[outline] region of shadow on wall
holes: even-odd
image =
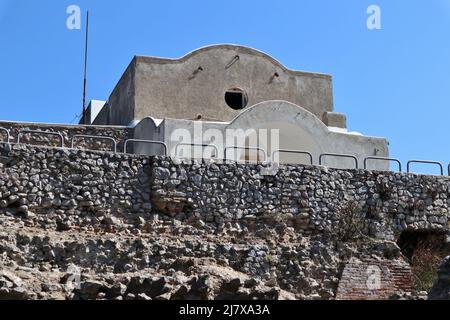
[[[434,232],[430,231],[426,232],[420,231],[403,231],[397,242],[403,254],[411,266],[414,284],[414,289],[418,291],[418,292],[423,291],[429,292],[437,278],[438,274],[437,271],[443,259],[450,254],[450,246],[446,241],[447,234],[443,232]]]

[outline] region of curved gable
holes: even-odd
[[[230,44],[219,44],[217,45],[211,45],[199,48],[179,58],[166,58],[147,56],[135,56],[136,60],[140,61],[144,61],[148,63],[158,63],[163,64],[178,63],[182,63],[198,55],[207,54],[214,51],[224,51],[229,50],[237,53],[246,54],[252,55],[268,61],[274,65],[274,66],[279,68],[286,72],[290,73],[294,75],[303,75],[319,77],[330,79],[331,75],[321,73],[309,72],[302,71],[289,69],[280,62],[273,57],[268,54],[264,52],[250,47],[238,45]]]
[[[238,107],[230,107],[230,101],[225,99],[226,93],[231,91],[232,101],[245,96],[246,107],[268,100],[285,100],[304,107],[321,119],[323,113],[333,111],[332,85],[330,76],[321,74],[290,70],[273,58],[263,52],[247,47],[232,45],[216,45],[198,49],[178,59],[168,59],[137,56],[127,70],[132,76],[122,79],[132,79],[130,84],[120,86],[110,98],[110,101],[118,101],[113,107],[116,110],[132,110],[132,115],[126,118],[141,119],[147,117],[185,119],[191,120],[200,119],[214,121],[230,121],[243,110]],[[116,111],[117,117],[112,122],[120,122],[124,115]]]

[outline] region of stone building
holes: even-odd
[[[135,139],[165,142],[171,155],[197,157],[200,150],[202,157],[213,157],[233,159],[263,158],[270,161],[274,151],[281,149],[307,151],[311,153],[316,164],[322,153],[350,154],[357,157],[361,164],[366,156],[388,157],[388,142],[383,138],[371,137],[348,131],[344,114],[334,112],[333,103],[332,79],[330,75],[290,70],[268,55],[251,48],[233,45],[215,45],[196,50],[179,59],[172,59],[136,56],[131,62],[106,102],[93,101],[81,123],[90,125],[127,126],[133,128]],[[145,143],[134,143],[131,150],[143,154],[161,153],[161,146]],[[354,167],[354,160],[328,156],[323,164],[339,167]],[[309,159],[305,155],[287,152],[278,155],[281,162],[303,163]],[[260,148],[260,150],[241,149],[231,150],[228,155],[224,149],[231,146]],[[231,128],[244,133],[239,137],[231,136],[231,140],[226,138]],[[213,145],[209,151],[207,147],[190,147],[179,143]],[[377,169],[387,169],[387,163],[373,163]],[[268,134],[263,139],[260,132]],[[271,129],[277,129],[275,136]],[[273,142],[276,137],[278,146]]]

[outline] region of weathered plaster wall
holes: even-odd
[[[332,81],[330,75],[302,72],[289,70],[269,56],[256,50],[239,46],[219,45],[199,49],[179,59],[167,59],[148,57],[135,57],[109,99],[110,124],[128,125],[131,120],[144,118],[150,116],[157,118],[196,119],[199,114],[206,120],[230,121],[241,112],[228,107],[224,98],[226,90],[237,87],[242,89],[248,94],[248,107],[266,100],[285,100],[305,107],[321,120],[324,113],[333,111]],[[229,65],[237,55],[240,59]]]
[[[134,139],[156,141],[165,142],[165,135],[165,120],[161,123],[156,123],[152,118],[148,117],[140,121],[134,128]],[[164,155],[164,148],[159,145],[144,143],[136,142],[129,146],[131,151],[136,154],[151,155]]]
[[[265,101],[246,110],[229,123],[189,121],[178,119],[166,119],[157,127],[152,119],[148,118],[143,120],[135,129],[135,136],[142,139],[159,140],[164,141],[168,146],[168,154],[181,157],[209,158],[217,153],[211,148],[207,148],[194,150],[190,147],[177,146],[180,142],[187,143],[193,143],[214,144],[218,149],[218,159],[225,159],[224,148],[228,146],[245,146],[247,138],[255,142],[250,146],[257,146],[265,150],[267,154],[267,161],[272,161],[272,149],[302,150],[311,152],[314,159],[314,164],[318,164],[320,154],[327,153],[349,154],[357,157],[359,168],[363,167],[364,158],[370,156],[389,157],[388,140],[383,138],[364,136],[355,134],[335,132],[330,130],[315,116],[303,108],[285,101]],[[355,162],[351,159],[335,157],[325,157],[323,164],[335,168],[355,168]],[[309,164],[309,158],[302,155],[286,153],[280,153],[279,158],[280,163],[304,163]],[[228,150],[227,159],[246,160],[247,150]],[[381,170],[389,170],[389,163],[385,161],[372,161],[368,163],[370,169]],[[143,145],[138,149],[146,155],[161,155],[152,145]],[[272,129],[278,131],[278,144],[275,148],[275,142],[272,138]],[[267,139],[257,139],[256,135],[267,131]],[[240,132],[239,138],[229,139]],[[251,160],[256,160],[256,152],[252,155]],[[259,152],[260,160],[265,160]]]
[[[228,129],[251,128],[256,130],[267,129],[270,138],[270,130],[274,129],[279,130],[279,145],[280,149],[308,151],[312,153],[315,160],[314,164],[318,164],[320,154],[327,153],[349,154],[358,157],[360,169],[366,156],[389,157],[388,143],[386,139],[332,131],[312,113],[300,106],[284,101],[265,101],[246,110],[233,120],[226,128]],[[337,168],[355,168],[355,161],[333,157],[327,157],[322,164]],[[298,163],[300,156],[291,154],[280,154],[280,161],[287,163]],[[380,170],[389,168],[388,163],[384,162],[377,162],[373,168]],[[271,150],[264,141],[261,146],[264,150]]]
[[[135,119],[136,107],[135,101],[136,89],[135,76],[136,62],[134,58],[133,60],[127,68],[111,94],[105,106],[93,122],[94,125],[122,125],[127,126]],[[150,114],[146,116],[152,115]]]

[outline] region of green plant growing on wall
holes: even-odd
[[[359,239],[366,237],[365,233],[367,229],[367,223],[366,214],[361,207],[356,201],[349,201],[340,208],[337,212],[338,222],[336,226],[333,231],[334,236],[339,240],[344,242],[351,241],[356,241]]]
[[[266,256],[266,259],[267,263],[271,264],[272,266],[273,262],[274,264],[275,258],[271,255],[270,254]]]
[[[437,278],[437,271],[440,264],[443,258],[444,254],[435,249],[435,245],[429,240],[423,240],[418,243],[411,261],[412,267],[412,272],[414,280],[414,287],[417,292],[424,291],[429,292]]]
[[[392,188],[389,183],[385,182],[377,182],[376,186],[376,190],[379,195],[381,200],[386,201],[391,200]]]
[[[432,185],[431,186],[427,185],[424,189],[425,189],[425,193],[426,193],[428,197],[433,198],[431,199],[435,200],[437,199],[439,195],[439,191],[436,186]]]

